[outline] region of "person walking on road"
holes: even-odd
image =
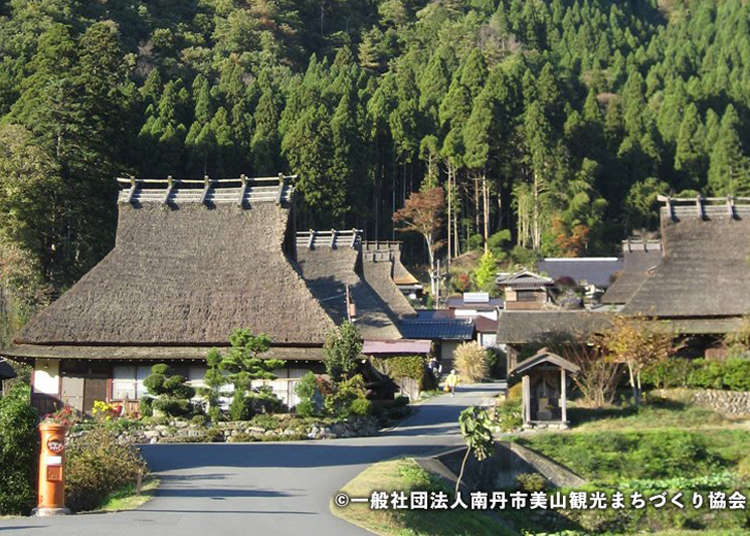
[[[451,392],[451,396],[455,396],[456,387],[459,381],[459,378],[457,374],[455,369],[452,369],[449,375],[446,380],[445,386],[447,391]]]

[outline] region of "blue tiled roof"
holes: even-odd
[[[408,318],[403,320],[399,327],[402,334],[405,338],[414,339],[449,340],[469,340],[473,339],[474,331],[474,324],[472,320],[468,319],[457,319],[450,317],[441,316],[438,311],[419,311],[417,318]]]

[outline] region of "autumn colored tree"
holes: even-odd
[[[431,286],[431,294],[436,297],[438,284],[436,266],[436,253],[442,246],[442,241],[438,239],[443,220],[443,214],[445,207],[445,198],[443,190],[440,186],[426,190],[414,192],[406,199],[405,206],[393,213],[393,221],[400,232],[418,232],[424,239],[428,251],[430,267],[429,271]]]
[[[633,400],[636,407],[640,406],[641,398],[641,373],[644,368],[652,364],[665,360],[677,350],[673,334],[659,329],[656,321],[643,317],[630,318],[618,315],[613,318],[611,327],[596,338],[594,344],[602,350],[607,359],[615,363],[622,363],[626,365],[633,394]]]

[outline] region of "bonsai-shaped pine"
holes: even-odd
[[[235,386],[229,412],[231,420],[245,420],[251,418],[254,410],[249,403],[247,394],[250,389],[252,380],[272,380],[277,377],[272,371],[284,366],[284,360],[263,358],[263,354],[269,350],[271,341],[269,337],[263,334],[255,336],[246,329],[237,329],[230,335],[229,340],[231,347],[218,364],[218,369],[227,373],[226,379]],[[261,390],[253,398],[279,401],[267,390]],[[213,360],[217,359],[214,353]]]
[[[334,328],[328,335],[324,347],[326,371],[333,382],[338,383],[343,379],[347,378],[356,370],[358,357],[362,349],[362,339],[356,327],[350,322],[344,322],[341,326]]]
[[[195,394],[195,389],[185,383],[187,378],[178,374],[169,375],[170,370],[167,364],[161,363],[152,366],[151,373],[144,381],[144,385],[148,390],[149,394],[155,397],[152,403],[152,407],[168,416],[181,416],[189,414],[192,410],[190,400]]]
[[[467,445],[467,449],[462,462],[455,489],[456,496],[458,496],[461,481],[464,473],[466,462],[471,451],[473,451],[475,456],[478,461],[482,461],[490,456],[492,447],[494,443],[490,426],[490,418],[486,410],[472,406],[462,411],[459,417],[459,421],[460,431]]]
[[[219,420],[221,416],[220,405],[221,388],[228,383],[228,381],[221,368],[223,357],[217,348],[212,348],[208,353],[206,357],[207,365],[207,370],[204,376],[204,382],[206,386],[200,390],[201,395],[206,399],[208,407],[208,414],[211,420],[215,422]]]

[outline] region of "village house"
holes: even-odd
[[[592,301],[601,296],[612,283],[616,275],[622,270],[623,260],[617,257],[576,257],[554,258],[548,257],[538,262],[538,271],[557,282],[569,280],[578,287],[584,290],[587,298]]]
[[[539,310],[550,304],[555,303],[551,292],[554,282],[551,278],[526,270],[515,273],[499,273],[495,283],[504,294],[504,309],[509,311],[514,310]]]
[[[661,244],[661,258],[659,263],[649,270],[620,312],[625,315],[650,317],[659,321],[658,325],[677,334],[717,337],[736,331],[741,327],[744,316],[750,312],[750,198],[708,198],[678,199],[660,196]]]
[[[205,356],[210,347],[225,348],[231,331],[244,327],[257,334],[267,334],[273,341],[267,356],[287,361],[270,386],[286,404],[295,405],[294,386],[308,370],[322,372],[323,346],[327,333],[351,314],[365,337],[386,341],[402,339],[393,313],[362,278],[360,237],[355,233],[327,236],[328,245],[324,246],[314,237],[307,247],[296,247],[305,237],[295,235],[293,211],[293,177],[242,178],[213,180],[155,180],[119,179],[118,224],[114,249],[56,301],[33,317],[2,355],[34,365],[32,401],[43,413],[63,404],[88,413],[96,400],[121,401],[131,405],[146,393],[142,382],[155,362],[168,362],[195,385],[200,385],[205,372]]]

